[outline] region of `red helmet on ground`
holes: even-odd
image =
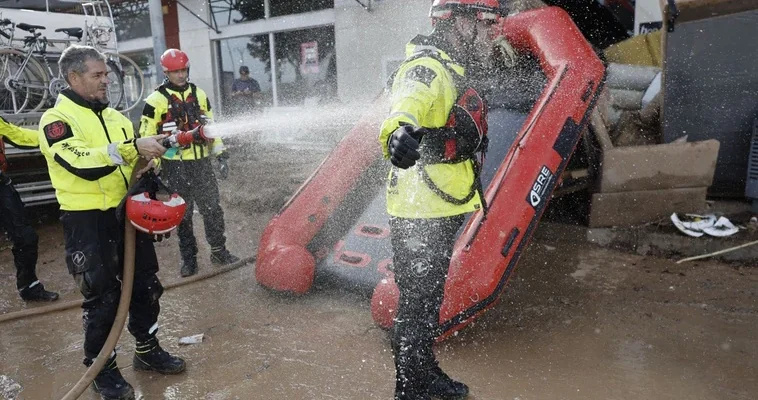
[[[182,197],[175,193],[171,195],[168,201],[164,201],[151,199],[149,192],[144,192],[132,195],[126,200],[126,216],[135,228],[141,231],[152,235],[159,234],[165,234],[175,229],[183,219],[187,206]]]
[[[455,13],[474,15],[480,20],[491,20],[496,21],[501,17],[507,14],[506,9],[502,7],[499,0],[434,0],[430,12],[433,23],[439,20],[444,20],[448,19]]]
[[[183,69],[188,69],[190,65],[189,58],[186,53],[180,50],[171,48],[165,51],[160,58],[160,62],[164,72],[168,72],[175,71]]]

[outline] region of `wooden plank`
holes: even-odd
[[[591,113],[590,125],[594,134],[600,145],[603,152],[604,152],[613,148],[612,140],[611,139],[606,125],[603,119],[602,113],[597,108]]]
[[[682,188],[707,187],[712,184],[720,145],[718,141],[712,139],[698,142],[673,143],[645,146],[617,147],[604,151],[600,179],[599,192],[605,193]]]
[[[696,213],[705,211],[707,187],[694,188],[641,191],[614,193],[597,193],[592,196],[589,227],[635,226],[652,222],[668,217],[673,213]]]

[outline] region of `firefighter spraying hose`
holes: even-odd
[[[220,136],[216,129],[212,125],[208,125],[209,119],[201,117],[197,126],[193,129],[186,131],[173,130],[168,137],[163,140],[162,145],[168,149],[166,156],[171,157],[181,148],[186,148],[194,144],[201,144],[211,143]]]
[[[132,122],[118,111],[108,106],[108,80],[105,56],[90,46],[72,45],[63,51],[59,60],[59,69],[69,85],[57,98],[55,106],[47,110],[40,119],[39,142],[60,207],[65,243],[65,261],[71,275],[83,297],[84,357],[83,364],[89,368],[87,374],[74,388],[79,393],[93,380],[93,388],[105,400],[127,400],[135,398],[133,388],[121,375],[113,349],[128,311],[128,329],[136,342],[132,365],[135,370],[172,374],[180,373],[186,369],[185,361],[167,352],[160,346],[158,337],[160,302],[164,289],[157,275],[159,265],[154,244],[183,220],[186,203],[175,196],[163,201],[155,198],[160,185],[152,172],[161,168],[160,158],[167,150],[160,143],[167,136],[137,137],[134,132]],[[129,188],[130,176],[141,178],[136,186]],[[140,159],[149,160],[144,167],[138,166]],[[133,271],[134,279],[127,281],[125,277]],[[75,398],[73,390],[66,398]]]

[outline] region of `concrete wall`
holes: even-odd
[[[335,11],[336,15],[335,32],[339,97],[343,102],[370,101],[385,88],[387,76],[393,72],[393,66],[403,59],[406,43],[417,34],[428,34],[431,30],[431,24],[428,15],[431,2],[414,0],[372,0],[371,11],[366,11],[355,0],[335,0]],[[365,5],[369,0],[362,0]]]
[[[209,35],[210,31],[206,25],[184,9],[180,7],[178,9],[179,31],[181,50],[187,53],[191,61],[190,80],[208,94],[214,108],[218,108],[219,102],[217,95],[216,84],[214,79],[216,60]],[[209,11],[207,2],[200,0],[183,0],[182,3],[202,17],[209,22]]]

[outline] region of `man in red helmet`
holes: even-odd
[[[198,250],[193,230],[193,207],[196,202],[203,218],[207,240],[211,248],[210,260],[213,264],[226,265],[239,261],[239,258],[231,254],[226,247],[224,214],[220,204],[219,191],[210,157],[216,158],[220,166],[219,174],[222,180],[228,176],[228,155],[220,138],[208,139],[202,137],[171,155],[164,155],[162,162],[163,177],[168,186],[182,196],[187,203],[187,211],[178,231],[182,261],[180,272],[183,278],[197,273],[198,266],[196,257]],[[175,49],[168,49],[162,56],[160,60],[166,79],[146,100],[141,119],[140,135],[148,136],[179,131],[187,131],[200,128],[213,119],[210,102],[205,92],[189,81],[190,60],[185,52]]]
[[[387,208],[390,218],[394,278],[400,293],[398,309],[392,333],[392,344],[396,370],[395,400],[454,399],[465,398],[469,391],[467,386],[450,378],[438,365],[432,347],[438,334],[440,310],[446,277],[457,233],[467,214],[484,208],[478,173],[480,166],[475,156],[486,148],[486,104],[470,80],[471,70],[488,63],[493,51],[491,32],[493,24],[506,14],[497,0],[435,0],[431,9],[434,30],[430,36],[417,36],[407,45],[407,58],[393,76],[390,91],[391,112],[381,126],[379,138],[384,154],[392,163],[387,186]]]
[[[55,107],[46,111],[41,118],[39,135],[40,149],[46,159],[50,176],[60,207],[65,243],[66,263],[84,298],[83,311],[85,365],[90,366],[103,347],[115,319],[120,298],[124,253],[124,221],[119,219],[117,209],[128,190],[129,180],[140,156],[151,160],[141,174],[155,166],[155,160],[166,151],[159,141],[165,137],[135,138],[132,122],[115,109],[108,107],[108,82],[105,56],[92,47],[72,45],[63,52],[59,60],[59,69],[69,85],[57,98]],[[185,370],[185,361],[162,350],[157,338],[159,303],[164,288],[156,275],[159,268],[152,237],[139,231],[136,236],[134,285],[129,311],[128,331],[136,338],[136,347],[132,365],[136,370],[146,370],[175,375]],[[93,382],[95,389],[103,399],[134,399],[134,390],[119,372],[114,351]]]

